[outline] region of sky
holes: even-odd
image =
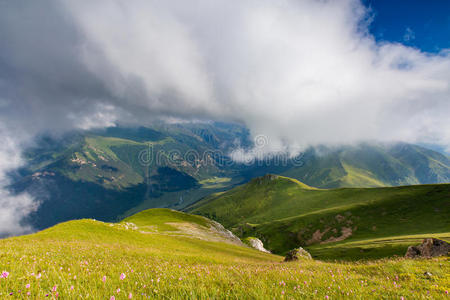
[[[385,1],[361,2],[357,0],[253,0],[241,1],[219,0],[118,0],[16,1],[0,0],[0,136],[5,142],[0,145],[0,215],[8,219],[0,232],[25,232],[30,229],[18,221],[40,204],[33,201],[33,194],[11,195],[6,188],[9,183],[6,173],[24,163],[19,153],[39,134],[44,132],[57,134],[74,129],[85,129],[123,124],[143,125],[156,120],[213,120],[243,123],[255,137],[262,134],[268,137],[267,152],[282,150],[294,154],[308,146],[322,144],[332,145],[353,144],[362,141],[428,143],[450,150],[450,51],[448,43],[448,1]]]
[[[450,47],[450,1],[444,0],[366,0],[362,3],[372,10],[373,17],[373,21],[370,27],[370,31],[378,41],[398,42],[410,46],[418,48],[423,51],[434,53]]]

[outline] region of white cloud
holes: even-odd
[[[396,43],[377,43],[367,31],[367,22],[371,17],[363,5],[357,0],[328,1],[296,0],[271,1],[267,0],[232,1],[218,0],[166,1],[83,0],[79,1],[48,1],[37,4],[20,5],[12,3],[2,17],[0,33],[5,41],[0,50],[0,60],[7,66],[0,82],[6,92],[2,97],[10,103],[5,116],[22,127],[31,127],[39,121],[39,129],[48,129],[99,126],[116,121],[146,122],[158,118],[235,120],[245,123],[253,134],[269,135],[274,148],[295,148],[324,143],[331,144],[350,143],[362,140],[401,140],[411,142],[433,142],[450,147],[449,121],[450,51],[430,54]],[[26,24],[15,22],[22,18],[28,20]]]
[[[377,44],[367,32],[367,16],[365,8],[357,1],[250,1],[242,2],[193,0],[188,2],[125,1],[69,2],[69,11],[86,38],[83,59],[91,71],[101,78],[119,100],[114,104],[134,112],[135,108],[156,115],[231,119],[241,121],[248,125],[253,134],[265,133],[277,147],[296,147],[324,143],[333,144],[350,143],[362,140],[393,140],[438,142],[449,146],[448,134],[450,125],[445,115],[449,112],[450,57],[447,51],[434,56],[399,44],[386,43]]]

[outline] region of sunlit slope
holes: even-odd
[[[206,234],[214,223],[202,217],[189,215],[169,210],[149,210],[131,217],[119,223],[105,223],[87,219],[62,223],[36,234],[0,240],[0,298],[17,299],[213,299],[316,299],[347,297],[365,299],[375,298],[398,299],[405,295],[411,298],[443,298],[449,285],[450,265],[447,258],[427,260],[388,260],[365,263],[328,263],[311,260],[303,260],[297,263],[282,263],[282,257],[257,251],[244,246],[235,245],[225,240],[221,242],[210,240],[193,232],[178,230],[177,225],[191,226]],[[423,275],[424,269],[433,274],[431,278]]]
[[[243,257],[250,256],[258,260],[274,259],[274,255],[266,256],[247,247],[236,246],[236,240],[222,235],[213,227],[216,223],[203,217],[188,214],[168,209],[150,209],[129,217],[118,223],[106,223],[88,219],[65,222],[32,235],[12,239],[25,241],[34,239],[41,240],[52,240],[62,242],[82,242],[101,243],[123,247],[136,247],[159,253],[166,257],[174,255],[184,257],[196,256],[199,260],[208,257],[202,249],[210,249],[214,254],[212,258],[207,260],[212,261],[218,256],[227,257],[231,260],[239,260]],[[191,228],[190,232],[184,228]]]
[[[450,232],[450,184],[427,185],[381,188],[366,188],[362,189],[348,188],[325,190],[306,188],[289,179],[281,177],[270,180],[274,176],[267,176],[253,180],[249,183],[226,192],[209,197],[188,208],[189,212],[209,217],[221,223],[243,237],[248,236],[258,236],[265,242],[265,246],[276,253],[283,253],[299,245],[306,246],[340,243],[380,238],[419,234],[430,234]],[[370,253],[375,257],[380,257],[386,254],[402,254],[408,246],[402,245],[402,247],[390,252]],[[351,254],[356,257],[366,257],[365,251]],[[318,255],[328,256],[323,250]]]

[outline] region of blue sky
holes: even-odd
[[[392,41],[415,47],[427,52],[438,52],[443,49],[450,48],[450,0],[363,0],[364,3],[373,10],[374,20],[370,27],[370,31],[378,41]]]

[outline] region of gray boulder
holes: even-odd
[[[285,257],[284,261],[286,262],[295,261],[302,259],[312,259],[311,254],[301,247],[299,247],[288,252]]]
[[[445,255],[449,255],[450,249],[450,244],[442,240],[437,239],[433,238],[425,238],[421,245],[415,246],[409,246],[405,255],[406,258],[412,258],[423,257],[427,258],[441,256]]]
[[[244,240],[244,243],[248,244],[251,247],[257,250],[268,253],[272,253],[271,252],[264,248],[263,242],[259,239],[254,237],[249,237]]]

